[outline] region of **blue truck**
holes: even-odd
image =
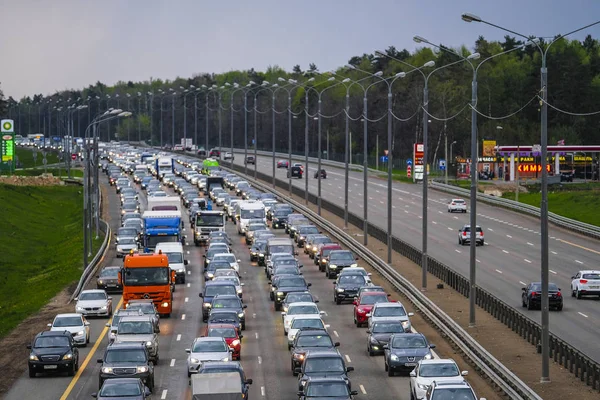
[[[175,165],[175,160],[171,157],[166,157],[162,156],[155,159],[155,165],[154,165],[157,176],[160,180],[166,173],[170,174],[174,173]]]
[[[145,252],[153,252],[157,243],[166,242],[182,242],[185,238],[182,234],[182,223],[180,210],[165,210],[163,211],[145,211],[142,216],[144,223],[144,231],[143,240]]]

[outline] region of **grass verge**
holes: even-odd
[[[79,279],[82,265],[81,259],[83,238],[82,223],[82,188],[70,186],[37,187],[31,186],[17,186],[0,184],[0,201],[3,206],[3,216],[0,228],[0,296],[4,299],[0,308],[0,337],[6,335],[21,321],[31,314],[36,312],[61,290]]]
[[[41,151],[38,151],[37,157],[36,161],[34,161],[32,148],[17,147],[15,150],[17,156],[20,164],[19,168],[30,168],[43,166],[42,159],[43,161],[43,156]],[[47,151],[46,154],[47,164],[55,164],[60,162],[58,155],[54,152]]]
[[[14,175],[19,176],[40,176],[45,172],[44,169],[29,169],[25,170],[18,170],[14,172]],[[65,168],[60,169],[56,169],[47,169],[47,173],[51,173],[55,176],[67,177],[68,176],[67,172]],[[83,177],[83,170],[75,169],[71,169],[71,177]]]

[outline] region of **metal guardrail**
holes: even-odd
[[[476,304],[536,347],[541,353],[541,325],[524,315],[515,308],[477,286],[476,291]],[[551,332],[550,337],[550,357],[560,365],[567,369],[583,382],[595,390],[600,390],[600,363],[593,360],[584,353]],[[429,272],[464,296],[469,297],[469,280],[461,274],[435,259],[428,257]],[[422,254],[419,249],[395,237],[392,237],[392,249],[420,266],[422,259]],[[368,233],[383,243],[387,243],[387,232],[369,222]],[[322,208],[340,217],[344,216],[344,208],[324,199],[321,199]],[[402,281],[397,279],[400,275],[391,270],[385,270],[377,262],[375,268],[381,269],[383,275],[387,274],[393,278],[392,283],[402,285]],[[353,213],[348,213],[348,220],[351,224],[362,229],[364,221],[361,217]],[[423,300],[419,291],[415,292],[407,287],[402,291],[409,297],[413,296],[429,307],[428,299]],[[434,316],[446,327],[453,327],[456,323],[444,319],[445,314],[442,312]],[[272,176],[258,171],[257,178],[265,182],[272,182]],[[276,186],[287,191],[289,187],[287,182],[276,178]],[[293,194],[304,198],[304,189],[293,186]],[[317,204],[317,196],[309,192],[308,198],[311,203]],[[233,170],[243,175],[244,167],[240,165],[234,165]],[[506,367],[494,365],[494,372],[499,375]],[[274,191],[268,184],[260,184],[264,190]],[[359,245],[358,250],[364,255],[367,250]],[[288,202],[293,201],[280,193],[281,198]],[[482,358],[486,358],[486,353],[480,353]],[[255,181],[247,176],[247,180]]]
[[[537,207],[487,194],[478,192],[477,197],[478,201],[536,217],[540,218],[540,209]],[[549,212],[548,215],[549,222],[561,227],[596,239],[600,239],[600,227],[574,220]],[[456,195],[463,197],[470,197],[470,191],[462,188],[433,181],[431,181],[429,186],[433,189]]]
[[[79,295],[81,291],[89,281],[94,274],[98,266],[100,261],[104,255],[108,247],[109,240],[112,234],[111,229],[108,223],[100,218],[100,229],[105,235],[103,242],[100,248],[94,257],[89,263],[87,268],[83,271],[82,275],[74,292],[68,302],[73,302],[73,299]]]
[[[274,193],[282,200],[291,204],[314,222],[330,232],[334,237],[349,248],[367,262],[395,287],[400,292],[404,294],[423,315],[427,319],[447,338],[499,389],[511,399],[520,399],[543,400],[538,395],[499,361],[488,352],[448,315],[423,294],[411,283],[380,258],[335,225],[301,204],[278,192],[268,185],[251,179],[247,179],[262,190]],[[277,180],[277,186],[285,188],[288,183]],[[322,206],[326,208],[338,207],[330,203]],[[343,209],[339,209],[343,215]]]

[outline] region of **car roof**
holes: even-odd
[[[243,367],[239,361],[232,361],[224,362],[220,361],[222,362],[208,362],[201,365],[200,370],[205,369],[220,369],[225,368],[235,370],[239,370],[243,371]]]
[[[361,293],[361,298],[362,296],[373,295],[379,295],[377,296],[388,295],[384,292],[375,291],[375,292],[366,291]]]
[[[336,350],[332,349],[324,349],[322,350],[312,350],[307,354],[306,358],[310,358],[308,357],[315,358],[339,358],[343,359],[343,358],[340,353]]]
[[[60,314],[58,314],[54,317],[56,318],[61,317],[82,317],[82,314],[76,313],[64,313]]]
[[[290,307],[294,306],[301,306],[312,305],[316,306],[316,303],[312,302],[295,302],[291,304],[290,303]]]
[[[211,323],[207,324],[207,329],[210,328],[227,328],[234,329],[236,328],[235,325],[231,324],[219,323]]]
[[[213,300],[213,301],[219,299],[236,299],[240,301],[241,303],[241,299],[236,295],[216,295]]]
[[[139,349],[146,350],[146,348],[145,343],[139,342],[124,342],[120,343],[112,342],[106,349],[107,351],[111,350],[128,349]]]
[[[436,388],[465,388],[465,387],[470,389],[471,388],[470,384],[466,381],[462,380],[457,380],[455,381],[445,381],[437,382],[436,380],[435,384]]]
[[[425,360],[427,359],[423,359],[419,361],[422,365],[429,364],[456,364],[456,362],[452,359],[433,359]]]
[[[125,315],[121,318],[119,322],[136,321],[143,321],[152,322],[152,317],[148,315],[142,314],[144,315]]]
[[[36,337],[36,338],[42,336],[64,336],[71,337],[71,333],[70,332],[65,330],[66,331],[43,331],[37,334]]]
[[[87,290],[83,290],[80,294],[87,293],[101,293],[106,294],[105,290],[99,289],[91,289]]]
[[[225,340],[221,337],[207,336],[201,336],[203,337],[198,337],[194,339],[194,342],[201,341],[223,341]]]
[[[297,335],[308,336],[330,336],[326,329],[312,328],[314,329],[300,330]]]
[[[377,303],[373,306],[378,308],[385,307],[387,308],[392,307],[398,307],[405,308],[401,303],[397,302],[387,302],[383,303]],[[378,293],[383,293],[381,292],[375,292]]]
[[[226,285],[231,286],[235,286],[232,282],[228,281],[210,281],[205,283],[205,288],[209,286],[221,286]]]
[[[129,304],[134,303],[152,303],[153,305],[153,300],[151,299],[132,299],[128,301]]]
[[[341,376],[337,376],[333,375],[335,376],[322,376],[308,377],[308,381],[310,382],[319,383],[346,383],[346,380]]]
[[[600,274],[600,270],[581,270],[577,272],[584,274],[582,273],[593,273]]]

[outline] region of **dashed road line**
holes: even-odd
[[[534,245],[533,243],[527,242],[527,245],[531,246],[535,246]]]
[[[189,275],[191,275],[191,270],[188,270],[187,273]]]
[[[500,274],[504,273],[500,270],[498,269],[494,270]]]
[[[495,231],[491,228],[488,228],[486,229],[492,232]]]
[[[182,314],[181,319],[181,320],[185,320],[186,318],[186,314]]]
[[[363,384],[359,385],[359,387],[363,395],[366,395],[367,393],[363,385],[361,385]]]
[[[509,252],[508,251],[503,249],[502,251],[507,254],[509,254]]]
[[[263,386],[261,386],[261,395],[264,396],[265,396],[265,387]]]
[[[351,359],[350,358],[346,353],[345,358],[347,362],[351,362]]]
[[[583,264],[583,262],[579,260],[575,260],[575,262],[579,264]]]
[[[255,335],[256,339],[259,339],[259,333],[257,332],[255,332]]]
[[[558,273],[554,271],[552,271],[554,270],[549,270],[549,272],[556,275]]]
[[[262,357],[260,356],[258,356],[258,363],[261,364],[262,364]]]
[[[461,253],[461,251],[457,249],[454,250],[458,253]]]
[[[532,263],[533,262],[527,259],[524,259],[524,261],[528,263]]]
[[[554,255],[557,255],[557,252],[553,251],[550,252]]]
[[[170,366],[171,367],[173,367],[175,364],[176,359],[175,361],[175,359],[171,359]]]
[[[184,300],[184,302],[188,302],[189,300],[189,299],[187,296]]]
[[[437,222],[436,221],[432,221],[432,223],[437,225]]]
[[[181,339],[181,334],[178,334],[176,338],[176,341],[180,341]]]
[[[333,332],[336,337],[339,337],[339,333],[338,335],[337,331],[334,330]]]
[[[584,314],[585,313],[578,312],[578,314],[586,318],[588,318],[588,315]]]
[[[524,286],[528,285],[524,282],[522,281],[521,281],[519,281],[520,284]]]
[[[164,389],[162,392],[161,396],[161,400],[165,400],[167,397],[167,389]]]
[[[190,287],[192,285],[189,283],[187,283],[187,287]]]
[[[507,234],[506,237],[511,238],[512,238],[512,236]]]
[[[448,227],[448,230],[454,230],[450,227]]]

